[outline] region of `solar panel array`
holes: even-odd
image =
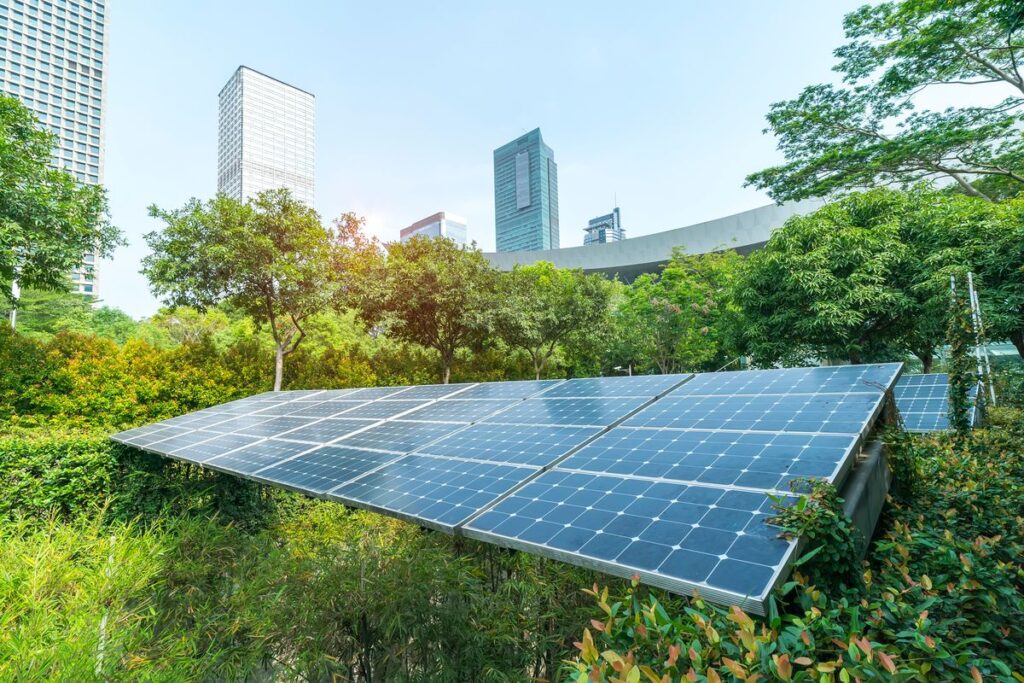
[[[897,407],[903,419],[906,431],[923,433],[948,430],[950,426],[949,421],[949,378],[947,373],[928,373],[930,374],[902,375],[894,390]],[[974,386],[969,393],[971,425],[975,423],[977,414],[976,405],[978,393],[978,386]]]
[[[744,372],[269,393],[218,406],[115,435],[115,440],[188,462],[394,516],[424,526],[629,577],[638,572],[646,582],[685,594],[697,591],[709,599],[763,612],[768,593],[784,576],[797,547],[766,522],[771,516],[770,494],[785,495],[793,478],[813,476],[840,483],[901,370],[900,364]]]

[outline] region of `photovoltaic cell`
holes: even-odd
[[[470,462],[459,460],[410,454],[331,492],[328,496],[342,502],[384,512],[422,524],[450,531],[457,525],[533,474],[536,469],[496,464]]]
[[[321,418],[335,416],[366,404],[364,401],[346,400],[334,400],[314,403],[308,402],[298,402],[292,405],[296,408],[287,414],[298,417],[316,417]]]
[[[313,418],[288,417],[275,417],[263,422],[242,427],[234,431],[235,432],[248,435],[265,437],[278,436],[295,429],[306,426],[314,422]]]
[[[841,465],[858,441],[855,435],[837,435],[725,432],[699,430],[685,431],[657,430],[618,427],[601,436],[559,464],[560,469],[683,482],[744,487],[787,492],[790,480],[796,477],[815,477],[834,481]]]
[[[256,471],[290,457],[314,448],[309,444],[273,439],[266,439],[249,446],[206,460],[205,464],[218,468],[246,474],[250,474]]]
[[[524,426],[477,424],[457,432],[421,449],[422,453],[502,463],[536,466],[540,467],[549,465],[572,449],[600,432],[600,428],[579,427]]]
[[[357,389],[345,395],[345,398],[363,400],[375,400],[389,397],[409,387],[376,387]]]
[[[268,482],[284,485],[297,490],[321,494],[400,457],[396,454],[330,445],[276,463],[255,472],[255,477]]]
[[[484,419],[483,423],[570,426],[607,426],[627,415],[645,403],[649,399],[643,398],[537,398],[525,400],[498,414]]]
[[[901,377],[894,390],[897,407],[903,420],[906,431],[923,433],[948,430],[950,426],[949,419],[949,379],[946,373],[930,373],[929,374],[905,375]],[[969,394],[971,423],[975,422],[978,386],[973,386]]]
[[[406,453],[437,439],[461,427],[457,424],[447,423],[434,424],[418,422],[408,422],[397,420],[383,423],[342,439],[341,445],[355,447],[375,449]]]
[[[647,407],[626,421],[626,426],[685,429],[714,429],[810,432],[860,434],[884,399],[884,394],[877,392],[873,394],[865,393],[808,395],[804,394],[742,396],[702,395],[668,396]]]
[[[481,419],[518,402],[518,399],[462,399],[452,398],[438,401],[427,405],[403,416],[402,420],[412,420],[430,422],[451,422],[468,423]]]
[[[405,390],[396,398],[407,399],[438,399],[449,396],[458,395],[464,390],[475,385],[469,383],[464,384],[430,385],[424,385],[412,386]]]
[[[662,394],[693,375],[687,374],[659,375],[583,378],[568,380],[544,392],[543,397],[547,398],[558,397],[652,397]]]
[[[261,441],[260,437],[256,437],[237,434],[224,434],[188,447],[188,458],[201,463],[234,450],[248,446]]]
[[[900,364],[884,364],[797,368],[770,370],[755,370],[699,374],[672,392],[673,396],[688,394],[703,395],[748,395],[790,393],[807,393],[811,394],[860,392],[877,393],[890,385],[900,370]]]
[[[342,416],[348,418],[369,418],[380,419],[391,418],[410,410],[426,405],[429,401],[423,400],[399,400],[380,400],[372,402],[345,412]]]
[[[777,537],[779,530],[766,525],[772,505],[764,493],[729,491],[720,488],[645,481],[555,470],[544,473],[466,525],[463,532],[470,537],[492,542],[498,539],[505,544],[623,575],[641,573],[649,582],[678,590],[681,584],[711,595],[719,595],[735,603],[742,597],[765,598],[795,543]]]
[[[529,397],[550,387],[559,384],[563,380],[530,380],[525,381],[482,383],[458,394],[459,399],[489,398],[498,399],[521,399]]]
[[[317,444],[322,444],[333,441],[364,428],[377,424],[378,420],[366,419],[329,418],[314,422],[289,432],[285,436],[288,440],[301,441]]]

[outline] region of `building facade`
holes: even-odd
[[[625,231],[621,224],[619,207],[615,207],[610,214],[591,219],[585,229],[584,246],[625,240]]]
[[[462,246],[467,245],[467,227],[465,219],[443,211],[420,220],[405,228],[400,231],[400,241],[405,242],[415,236],[434,237],[442,237],[450,239]]]
[[[53,166],[69,170],[81,183],[102,184],[104,172],[104,149],[107,35],[106,31],[107,5],[106,0],[0,0],[0,92],[16,97],[37,116],[42,125],[54,133],[58,142],[52,160]],[[71,273],[73,291],[95,297],[98,289],[95,254],[86,254],[83,265]]]
[[[496,247],[498,252],[557,249],[559,245],[558,195],[557,168],[552,149],[545,144],[538,128],[495,150],[493,154],[496,234]]]
[[[240,66],[219,93],[218,180],[218,191],[241,201],[266,190],[286,188],[300,201],[312,207],[315,197],[315,97],[311,94],[245,66]]]

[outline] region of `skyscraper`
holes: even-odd
[[[611,213],[591,219],[585,229],[584,246],[595,244],[619,241],[625,239],[625,231],[621,224],[619,207],[615,207]]]
[[[241,201],[265,190],[287,188],[295,198],[311,206],[314,201],[315,181],[315,99],[313,95],[245,66],[240,66],[219,93],[218,191]]]
[[[103,182],[104,162],[104,110],[106,75],[106,0],[0,0],[0,91],[16,97],[35,114],[42,124],[56,135],[58,144],[51,161],[55,167],[65,168],[83,183],[97,184]],[[95,297],[97,288],[94,254],[87,254],[81,267],[71,273],[73,290]]]
[[[559,248],[559,236],[557,170],[553,152],[543,141],[538,128],[493,151],[494,167],[496,246],[497,252],[552,249]]]
[[[405,228],[400,231],[400,241],[405,242],[415,236],[436,237],[443,237],[451,239],[458,245],[467,245],[467,228],[465,219],[460,218],[446,212],[442,211],[420,220]]]

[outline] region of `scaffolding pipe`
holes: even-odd
[[[967,276],[972,312],[972,320],[974,321],[977,344],[983,355],[986,382],[988,385],[991,405],[997,405],[993,378],[991,368],[989,352],[987,346],[980,306],[980,301],[974,284],[972,272],[968,272]]]

